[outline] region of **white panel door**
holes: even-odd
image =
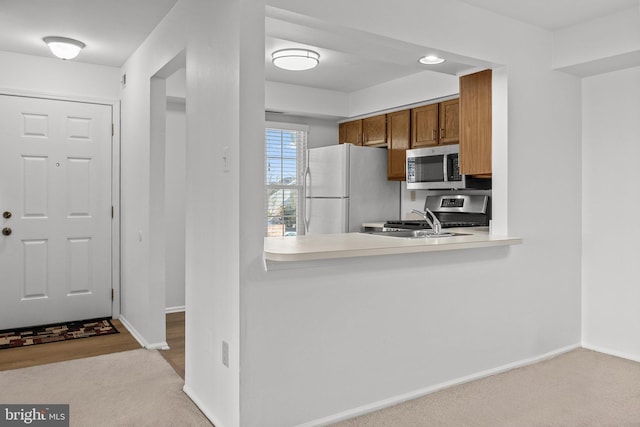
[[[0,227],[3,231],[0,237],[0,329],[37,325],[63,321],[80,320],[111,315],[111,181],[112,111],[111,106],[35,98],[0,95]]]

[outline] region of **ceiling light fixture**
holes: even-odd
[[[438,64],[445,62],[445,59],[440,58],[437,56],[433,55],[429,55],[423,57],[418,60],[421,64],[429,65],[433,65]]]
[[[52,36],[48,37],[44,37],[43,40],[48,46],[52,53],[57,57],[66,60],[75,58],[86,45],[82,42],[72,39],[63,37]]]
[[[320,56],[317,52],[311,50],[298,48],[291,49],[283,49],[272,52],[272,61],[274,65],[285,70],[298,71],[312,69],[318,65]]]

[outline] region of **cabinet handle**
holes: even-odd
[[[440,130],[440,139],[444,139],[445,135],[445,130],[446,129],[442,128]]]
[[[436,129],[432,129],[432,140],[436,140]]]

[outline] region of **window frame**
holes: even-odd
[[[273,236],[273,234],[269,234],[269,194],[270,190],[293,190],[297,191],[296,222],[296,235],[305,235],[304,218],[304,211],[305,207],[304,198],[305,196],[304,179],[307,157],[309,126],[299,124],[283,122],[265,121],[264,144],[265,149],[264,162],[265,167],[263,180],[264,184],[264,231],[265,236]],[[302,151],[299,147],[296,147],[296,184],[269,184],[267,180],[269,156],[267,146],[267,133],[269,129],[285,132],[288,131],[305,133],[304,134]],[[286,228],[282,229],[282,236],[285,236]]]

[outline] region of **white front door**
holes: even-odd
[[[112,107],[105,105],[4,95],[0,95],[0,230],[0,329],[110,316],[112,312],[111,249],[111,185]]]

